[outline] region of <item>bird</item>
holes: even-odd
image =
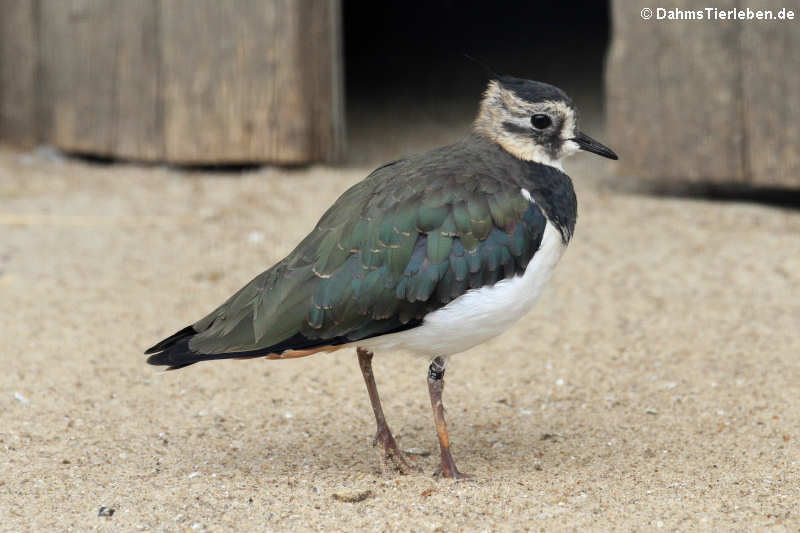
[[[446,364],[450,356],[465,351],[503,333],[526,314],[542,292],[573,235],[577,217],[577,200],[571,180],[561,162],[581,149],[616,161],[616,153],[579,130],[577,108],[563,90],[547,83],[496,74],[489,79],[470,132],[459,142],[385,163],[345,191],[322,216],[311,232],[284,258],[260,274],[205,317],[146,349],[147,363],[175,370],[203,361],[235,358],[289,359],[354,347],[378,427],[373,446],[381,446],[384,465],[405,474],[415,470],[399,447],[384,416],[372,368],[374,353],[403,351],[429,358],[427,383],[439,444],[441,463],[437,473],[445,478],[466,479],[453,459],[442,399]]]

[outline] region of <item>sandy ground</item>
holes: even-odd
[[[198,318],[293,247],[335,197],[369,169],[257,170],[240,176],[125,166],[101,166],[0,149],[0,362],[0,530],[328,531],[715,530],[800,530],[800,212],[756,205],[619,194],[597,185],[608,168],[587,157],[567,164],[579,192],[580,214],[576,236],[540,304],[509,333],[450,361],[445,398],[458,467],[476,476],[470,483],[435,478],[437,447],[425,382],[426,361],[397,354],[376,354],[376,374],[388,419],[402,446],[430,454],[413,458],[423,473],[404,476],[383,472],[371,442],[375,425],[354,354],[342,352],[290,361],[224,361],[164,374],[145,364],[142,349]],[[97,516],[101,507],[114,510],[112,516]],[[339,501],[355,494],[361,502]]]

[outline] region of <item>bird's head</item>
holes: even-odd
[[[578,128],[578,115],[572,101],[561,89],[545,83],[505,76],[499,76],[490,82],[484,94],[474,126],[475,131],[492,139],[508,152],[521,159],[561,168],[560,160],[582,149],[614,160],[618,157],[612,150],[581,132]]]

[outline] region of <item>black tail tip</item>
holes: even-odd
[[[143,354],[148,355],[163,351],[176,344],[182,340],[195,335],[198,333],[192,326],[188,326],[169,336],[146,350]],[[150,363],[154,365],[158,363]]]
[[[197,355],[190,350],[188,344],[189,339],[198,333],[192,326],[188,326],[147,349],[144,353],[148,356],[147,363],[151,365],[162,366],[168,366],[167,370],[174,370],[188,366],[193,363],[198,361]]]
[[[171,364],[167,357],[167,355],[163,352],[157,353],[149,356],[146,362],[151,365],[162,366]],[[144,353],[146,354],[150,353],[149,351]]]
[[[147,360],[148,364],[156,366],[167,366],[166,370],[176,370],[191,365],[198,361],[198,359],[185,359],[184,361],[176,360],[175,355],[168,349],[167,351],[150,355]],[[182,351],[180,355],[183,355]]]

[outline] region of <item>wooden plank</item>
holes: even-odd
[[[0,4],[0,141],[29,147],[39,141],[39,134],[37,123],[37,99],[36,82],[38,62],[38,54],[36,5],[33,0],[3,0]]]
[[[286,164],[305,163],[330,157],[337,152],[341,123],[341,88],[332,83],[331,57],[340,53],[340,38],[333,23],[339,12],[338,0],[291,0],[219,2],[215,0],[161,1],[162,49],[162,77],[166,158],[172,162],[214,164],[268,161]]]
[[[41,0],[42,87],[43,99],[49,106],[49,140],[58,147],[67,151],[111,155],[114,140],[115,94],[115,41],[116,27],[114,23],[113,0],[95,0],[88,2],[56,0]]]
[[[157,159],[163,154],[158,93],[157,5],[152,1],[88,0],[83,1],[41,0],[41,29],[42,75],[40,89],[43,100],[49,108],[45,122],[46,137],[56,146],[66,151],[135,159]]]
[[[165,137],[167,158],[171,161],[193,163],[225,163],[263,159],[271,154],[280,162],[303,161],[307,156],[308,118],[305,112],[296,43],[299,38],[298,12],[290,2],[271,2],[268,6],[257,0],[247,0],[233,4],[208,0],[180,0],[162,2],[163,48],[163,80],[165,107]]]
[[[160,48],[159,0],[118,0],[115,4],[117,11],[117,26],[116,91],[116,110],[114,144],[111,151],[115,157],[143,160],[161,160],[164,155],[163,114],[160,81]]]
[[[800,187],[800,30],[800,0],[755,0],[746,4],[753,9],[770,9],[777,13],[782,8],[791,9],[795,14],[795,21],[766,21],[741,23],[741,61],[742,69],[744,132],[746,136],[748,148],[745,155],[752,184],[760,185]]]
[[[612,41],[607,64],[606,82],[607,96],[607,134],[610,143],[620,155],[620,172],[637,177],[695,181],[741,182],[746,180],[744,123],[741,106],[742,90],[739,69],[739,35],[741,22],[643,20],[640,15],[642,4],[631,0],[613,0],[612,5]],[[670,7],[688,10],[699,9],[693,0],[680,0],[670,3]],[[721,9],[738,7],[737,0],[721,0],[714,5]]]
[[[303,62],[305,81],[303,85],[308,112],[312,116],[309,151],[314,158],[332,162],[339,161],[344,157],[345,147],[345,119],[343,59],[342,12],[339,0],[302,0],[300,8],[301,47],[300,56],[309,60]]]

